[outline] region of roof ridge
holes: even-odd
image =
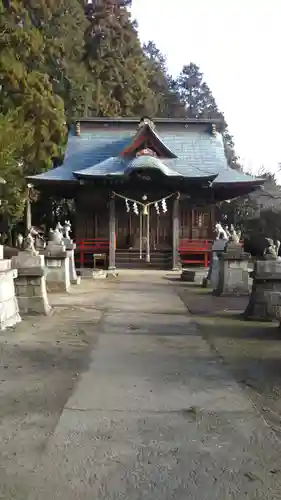
[[[172,118],[156,117],[151,119],[154,123],[173,124],[179,123],[180,124],[213,124],[211,123],[218,124],[222,124],[222,119],[198,118]],[[116,122],[125,123],[140,123],[140,117],[119,117],[77,117],[74,119],[74,123],[112,123]]]

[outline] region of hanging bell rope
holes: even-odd
[[[146,205],[143,205],[143,215],[147,216],[148,214],[148,204],[144,204]]]

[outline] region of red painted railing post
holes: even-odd
[[[204,255],[204,267],[208,267],[208,252],[206,251]]]

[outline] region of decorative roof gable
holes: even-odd
[[[149,119],[144,118],[140,121],[137,132],[128,145],[120,152],[120,156],[133,156],[137,154],[140,149],[150,149],[156,153],[158,157],[163,158],[176,158],[176,156],[173,152],[157,134],[155,130],[155,126],[153,122]]]

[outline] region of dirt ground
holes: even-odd
[[[0,499],[18,499],[19,484],[28,482],[28,474],[33,470],[38,459],[41,455],[48,438],[55,428],[65,404],[73,390],[80,373],[87,368],[91,348],[96,341],[100,322],[102,320],[104,297],[102,284],[94,289],[91,282],[86,281],[80,289],[74,288],[70,295],[50,295],[50,301],[54,307],[51,316],[28,318],[14,328],[0,333],[0,348],[1,352],[0,367]],[[93,288],[89,296],[89,285]]]
[[[248,297],[219,297],[213,296],[210,290],[204,289],[197,285],[183,285],[177,284],[177,290],[200,329],[201,333],[234,376],[236,380],[249,395],[251,399],[262,414],[264,419],[281,440],[281,331],[277,323],[245,321],[240,316],[248,302]]]
[[[0,366],[0,499],[26,500],[25,492],[28,488],[29,477],[35,469],[49,438],[53,433],[68,398],[72,394],[81,373],[86,371],[90,363],[90,354],[96,343],[108,309],[107,301],[111,291],[118,297],[118,282],[84,280],[80,287],[73,287],[71,294],[49,296],[54,311],[50,317],[27,318],[15,328],[0,333],[0,347],[1,351]],[[276,323],[245,322],[239,316],[247,304],[247,298],[235,298],[213,297],[210,291],[195,285],[183,283],[173,277],[165,281],[182,299],[205,340],[249,397],[277,437],[281,439],[280,417],[281,413],[281,332]],[[20,498],[18,491],[24,492]]]

